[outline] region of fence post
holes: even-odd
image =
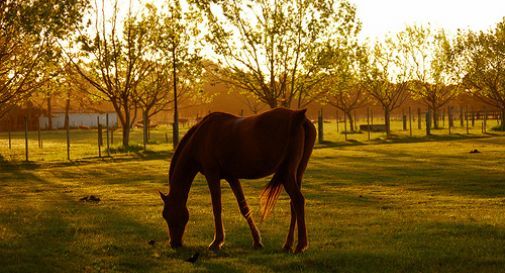
[[[448,125],[448,130],[450,136],[452,132],[451,131],[451,127],[453,126],[453,122],[452,109],[449,105],[448,110],[448,120],[449,118]]]
[[[369,142],[371,139],[371,133],[370,118],[370,109],[368,106],[367,111],[367,121],[368,137]]]
[[[336,111],[336,120],[337,134],[339,131],[339,121],[338,108]]]
[[[404,111],[402,111],[402,119],[403,131],[407,131],[407,119],[406,115]]]
[[[67,151],[67,160],[69,161],[71,160],[70,155],[70,136],[69,125],[70,121],[69,118],[68,113],[65,113],[65,121],[66,133]]]
[[[323,110],[321,107],[321,109],[318,113],[318,140],[319,144],[322,144],[324,140],[323,131]]]
[[[345,141],[347,141],[347,116],[344,112],[344,133]]]
[[[422,123],[421,110],[422,109],[418,108],[418,130],[421,130],[422,128]]]
[[[97,123],[98,139],[98,155],[101,159],[101,154],[102,138],[102,130],[99,118],[99,116],[97,116]]]
[[[488,114],[487,110],[485,110],[484,115],[484,127],[483,129],[484,133],[487,133],[487,124]]]
[[[24,117],[25,133],[25,161],[29,162],[29,152],[28,135],[28,120],[27,116]]]
[[[37,130],[38,144],[39,148],[43,148],[42,145],[41,134],[40,127],[40,123],[37,123]]]
[[[109,115],[107,112],[106,117],[106,138],[107,144],[106,142],[107,146],[107,156],[110,157],[110,142],[109,135],[110,131],[109,124]]]
[[[147,111],[142,111],[143,115],[143,148],[145,152],[147,148],[147,129],[148,131],[147,124],[147,117],[148,119]]]
[[[468,136],[469,133],[469,122],[468,113],[469,115],[468,110],[468,106],[466,106],[465,114],[466,128],[466,132]]]
[[[428,108],[428,111],[426,113],[426,135],[429,136],[431,135],[431,112]]]
[[[411,107],[410,105],[408,109],[409,119],[409,125],[410,135],[412,138],[412,118]]]
[[[13,149],[12,148],[11,141],[12,121],[13,120],[9,119],[8,132],[8,138],[9,150]]]

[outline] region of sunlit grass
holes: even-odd
[[[303,191],[306,197],[310,247],[304,255],[284,254],[281,249],[289,224],[289,200],[284,193],[270,218],[259,225],[265,245],[263,250],[253,250],[250,232],[240,214],[230,188],[223,181],[223,209],[227,240],[220,256],[205,251],[213,236],[213,225],[209,192],[204,179],[198,175],[193,185],[188,204],[191,215],[185,239],[187,248],[176,252],[167,247],[166,226],[161,216],[161,203],[157,190],[168,191],[167,175],[171,148],[165,141],[164,129],[154,131],[148,154],[141,151],[115,155],[113,160],[96,159],[94,132],[74,131],[73,157],[86,159],[66,163],[64,132],[46,133],[44,148],[39,151],[32,135],[33,163],[22,163],[24,154],[21,148],[18,161],[10,161],[3,141],[0,148],[5,161],[0,162],[0,267],[2,272],[309,272],[502,272],[505,267],[505,189],[503,185],[505,172],[505,137],[482,135],[477,127],[468,138],[463,130],[450,137],[434,131],[437,136],[427,139],[421,138],[421,130],[414,139],[405,136],[409,133],[395,130],[396,138],[386,142],[382,133],[375,133],[369,143],[366,133],[349,135],[355,142],[343,143],[343,135],[337,133],[333,122],[327,124],[326,139],[332,142],[316,146],[303,183]],[[268,179],[243,181],[244,192],[255,212],[259,209],[258,195]],[[79,202],[80,197],[93,194],[103,199],[97,204]],[[197,251],[203,254],[195,265],[183,261]],[[141,130],[135,130],[132,138],[135,144],[140,144]],[[55,149],[54,153],[46,152],[52,141]],[[149,239],[158,241],[153,247],[148,244]],[[482,153],[470,154],[472,149],[478,149]]]

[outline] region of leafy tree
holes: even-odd
[[[0,116],[6,113],[10,107],[21,102],[53,76],[52,71],[46,69],[47,64],[54,61],[58,56],[58,52],[54,47],[53,41],[62,37],[74,30],[83,15],[83,11],[88,4],[86,0],[64,0],[60,1],[48,0],[18,1],[12,0],[0,1]]]
[[[453,47],[454,54],[451,63],[462,79],[462,84],[469,92],[488,105],[498,108],[501,112],[501,129],[505,131],[505,18],[494,27],[496,28],[486,31],[474,32],[470,31],[466,32],[460,32],[457,44]]]
[[[412,70],[412,79],[416,87],[412,89],[414,98],[420,99],[433,113],[433,123],[435,128],[439,128],[439,111],[443,107],[458,94],[459,89],[457,85],[457,76],[451,68],[449,59],[451,58],[450,53],[447,49],[451,47],[450,43],[443,30],[434,31],[430,27],[414,26],[409,26],[401,33],[405,38],[405,45]]]
[[[407,53],[405,46],[405,37],[401,34],[393,38],[388,36],[383,42],[377,42],[367,54],[367,61],[362,63],[361,70],[363,74],[364,86],[369,94],[382,106],[384,113],[384,117],[387,136],[391,137],[390,116],[392,111],[400,107],[406,101],[409,96],[409,83],[412,73],[409,64]]]
[[[316,87],[328,76],[327,50],[328,45],[337,39],[352,36],[359,30],[355,7],[346,0],[337,1],[315,0],[285,0],[271,1],[265,0],[255,1],[249,0],[211,1],[195,1],[207,15],[207,22],[210,30],[207,38],[218,57],[219,64],[229,71],[221,80],[226,83],[254,96],[272,108],[279,106],[291,107],[294,103],[300,108],[322,95]]]
[[[170,101],[173,111],[173,144],[174,150],[179,141],[179,98],[191,93],[198,95],[202,95],[201,91],[202,77],[204,70],[198,42],[198,37],[200,34],[200,25],[202,22],[202,17],[194,5],[183,5],[183,2],[179,0],[170,0],[159,9],[152,5],[147,5],[147,12],[144,16],[144,20],[149,26],[150,31],[154,41],[156,41],[152,50],[153,55],[159,56],[158,61],[170,71],[171,77],[172,92]],[[169,92],[167,85],[167,93]]]
[[[350,125],[350,130],[353,131],[356,129],[354,125],[353,111],[362,107],[368,103],[369,99],[363,84],[362,76],[360,73],[360,64],[365,61],[364,50],[356,41],[351,43],[335,46],[333,51],[332,62],[333,66],[331,76],[326,80],[321,88],[326,90],[326,98],[327,102],[340,110],[345,114]]]

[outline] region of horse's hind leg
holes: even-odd
[[[296,181],[296,175],[290,175],[288,179],[284,184],[285,189],[289,196],[293,205],[294,211],[296,215],[296,223],[298,227],[298,243],[295,249],[295,253],[299,253],[304,251],[308,247],[307,232],[305,222],[304,209],[305,203],[305,199]]]
[[[234,194],[237,200],[240,211],[243,216],[246,220],[250,228],[252,234],[253,240],[253,246],[255,249],[264,247],[261,241],[261,237],[259,232],[252,217],[252,212],[249,207],[247,203],[240,183],[238,179],[227,179]]]
[[[294,240],[294,232],[296,225],[296,213],[294,208],[293,201],[290,202],[291,214],[291,219],[288,234],[286,238],[286,241],[283,247],[284,251],[289,252],[291,252],[292,247]]]
[[[205,175],[206,177],[211,195],[212,204],[215,224],[215,229],[214,238],[213,242],[209,245],[209,249],[213,251],[219,251],[224,243],[225,236],[224,231],[221,214],[222,209],[221,200],[221,189],[220,180],[218,176]]]

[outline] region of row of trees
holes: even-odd
[[[178,112],[180,100],[204,101],[209,97],[202,91],[205,83],[223,82],[231,89],[244,94],[250,105],[257,107],[257,101],[273,107],[302,108],[315,101],[330,103],[344,112],[352,122],[351,112],[373,101],[384,109],[387,130],[389,135],[389,118],[392,111],[399,108],[410,95],[423,102],[433,113],[434,126],[438,126],[438,112],[459,93],[466,92],[499,109],[505,114],[505,75],[502,68],[505,61],[505,19],[490,31],[460,31],[455,39],[450,39],[443,31],[421,26],[407,27],[404,31],[374,43],[358,41],[360,26],[355,7],[346,0],[276,0],[235,0],[231,1],[211,0],[168,0],[160,6],[129,1],[128,8],[113,0],[88,2],[84,0],[48,1],[28,1],[22,4],[7,0],[0,4],[2,12],[2,35],[0,39],[0,112],[19,102],[35,90],[57,93],[58,88],[40,88],[45,85],[68,86],[67,99],[75,90],[94,101],[106,101],[112,105],[123,128],[123,145],[128,147],[130,129],[137,119],[137,113],[141,112],[145,125],[157,113],[171,108],[173,115],[174,146],[179,141]]]

